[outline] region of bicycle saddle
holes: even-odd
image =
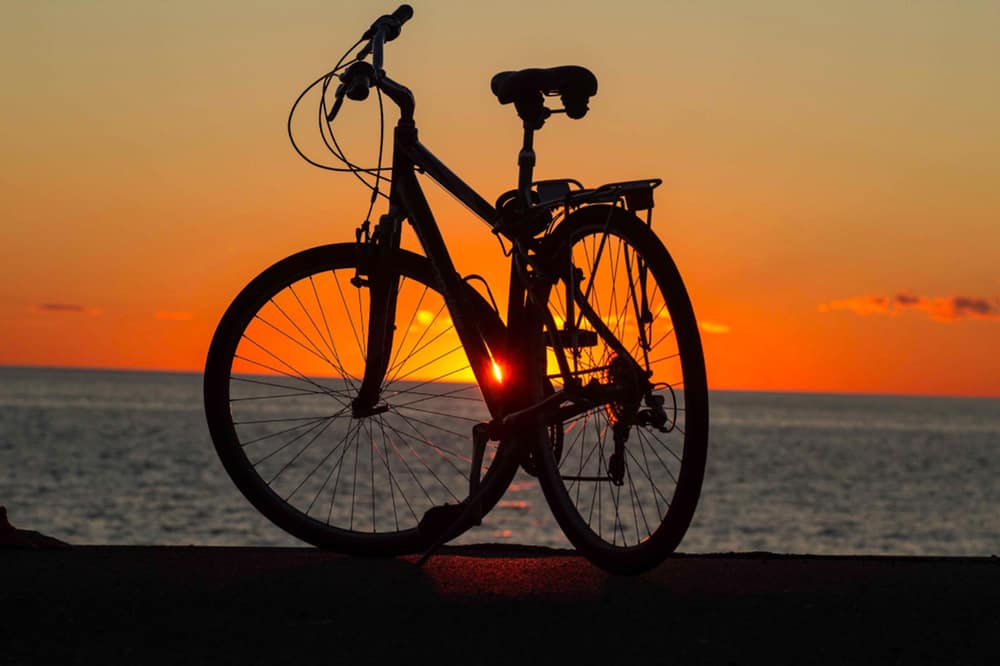
[[[497,73],[491,80],[491,88],[501,104],[514,103],[516,110],[528,129],[539,129],[552,111],[544,106],[544,95],[560,95],[567,115],[574,119],[583,118],[587,111],[589,98],[597,93],[597,80],[594,74],[584,67],[571,65],[543,69],[535,68]]]

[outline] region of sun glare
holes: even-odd
[[[496,360],[492,360],[492,366],[493,374],[495,378],[498,383],[503,383],[503,374],[501,368]]]

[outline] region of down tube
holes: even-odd
[[[410,214],[410,221],[428,258],[435,276],[442,288],[442,292],[458,336],[469,359],[471,367],[493,418],[499,417],[500,397],[490,378],[492,363],[475,318],[474,312],[462,296],[464,283],[455,268],[442,236],[414,172],[410,170],[394,170],[393,184]]]

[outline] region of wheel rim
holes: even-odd
[[[315,543],[348,549],[374,547],[414,536],[416,525],[430,507],[461,502],[468,494],[472,426],[490,417],[438,290],[428,285],[429,275],[409,261],[401,261],[395,340],[378,410],[362,418],[352,418],[350,403],[360,384],[366,352],[368,289],[352,284],[354,264],[350,260],[262,287],[238,309],[248,313],[229,323],[225,375],[227,419],[223,460],[241,488],[260,510],[288,531]],[[491,444],[483,461],[484,475],[496,456],[496,447]]]

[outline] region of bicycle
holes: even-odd
[[[660,179],[620,182],[589,189],[574,179],[534,181],[534,135],[554,113],[582,119],[597,88],[596,76],[580,66],[502,72],[490,83],[501,104],[513,104],[524,127],[517,186],[490,205],[418,141],[412,91],[388,77],[383,67],[384,45],[398,36],[413,10],[404,5],[377,19],[334,68],[302,93],[321,85],[320,130],[328,146],[346,165],[389,205],[372,228],[372,206],[353,241],[314,247],[277,262],[249,283],[226,310],[211,341],[204,377],[204,401],[212,439],[225,469],[248,500],[271,521],[298,538],[322,548],[367,555],[429,554],[439,545],[478,524],[503,495],[519,467],[538,478],[552,512],[571,543],[593,563],[611,572],[634,573],[653,567],[675,550],[691,521],[700,492],[707,452],[708,400],[702,347],[693,310],[675,263],[652,230],[653,191]],[[487,223],[511,261],[505,321],[485,279],[458,274],[417,177],[418,172],[434,180]],[[373,89],[399,107],[389,167],[365,168],[348,161],[333,135],[333,121],[346,100],[364,100]],[[416,232],[423,255],[400,247],[404,221]],[[549,109],[546,100],[559,96],[563,109]]]

